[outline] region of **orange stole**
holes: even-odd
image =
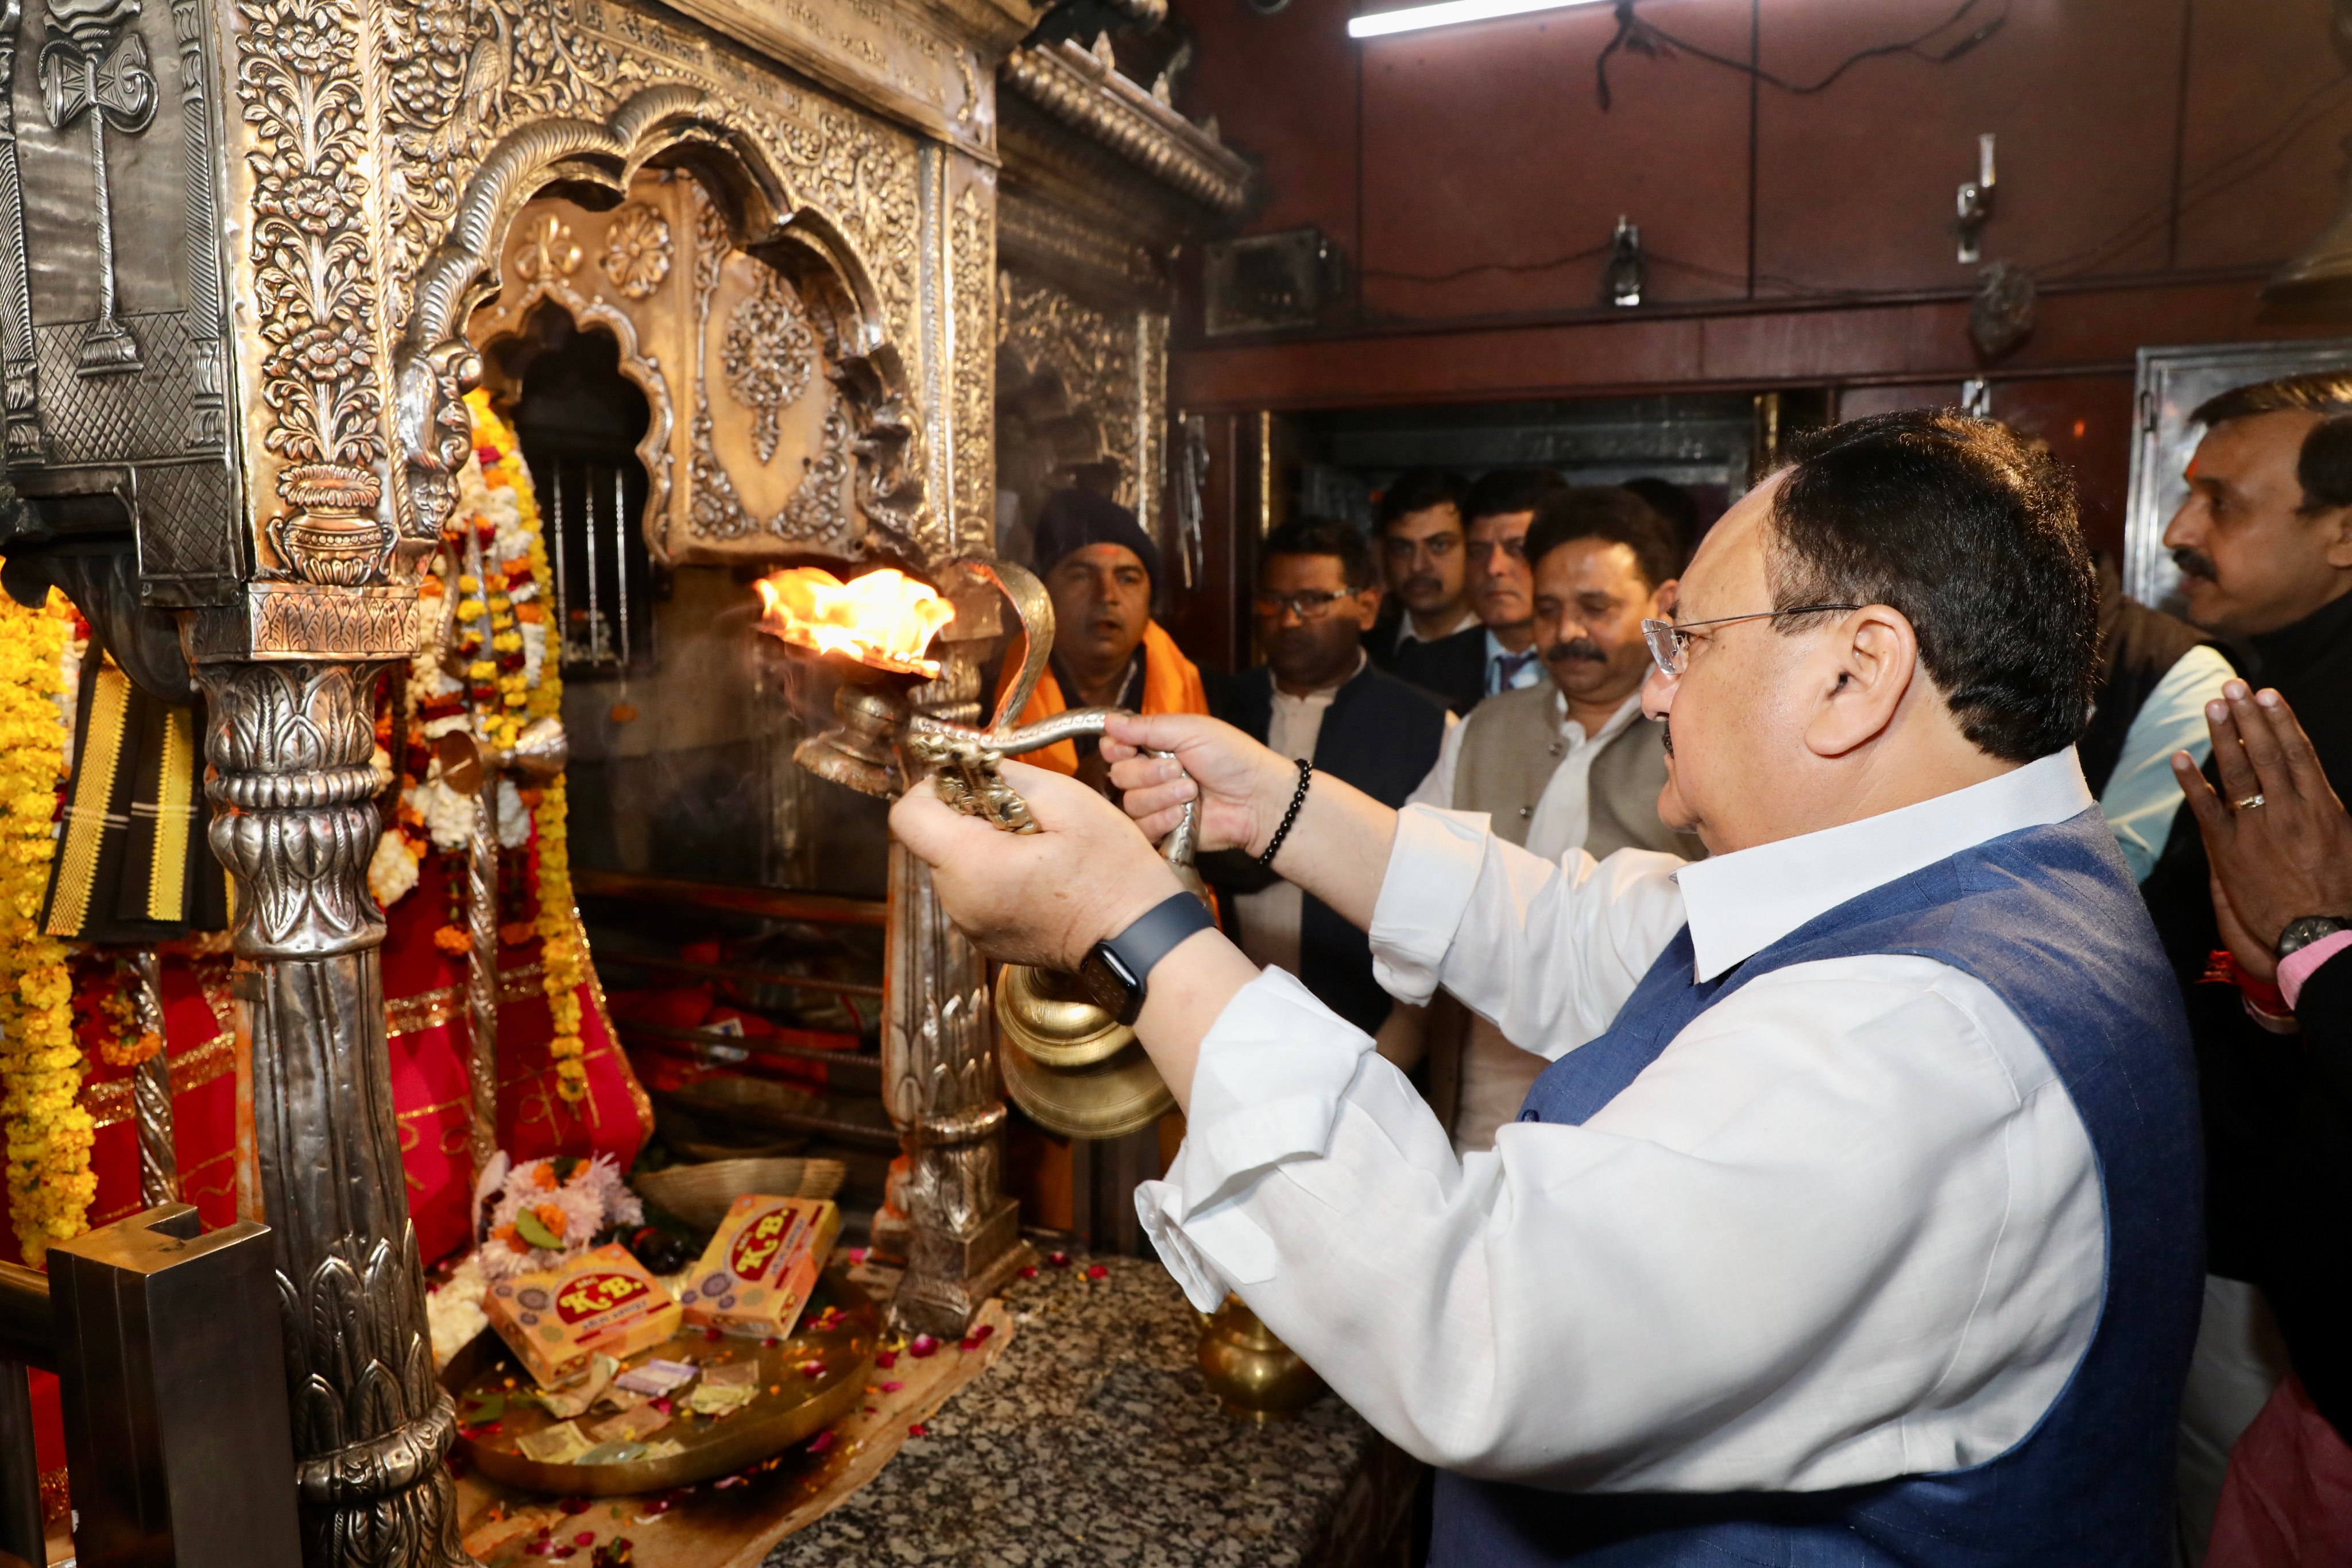
[[[1143,635],[1144,674],[1141,712],[1146,715],[1167,713],[1207,714],[1208,706],[1200,672],[1155,621],[1148,621]],[[1067,710],[1067,704],[1050,668],[1043,674],[1026,706],[1013,721],[1016,727],[1033,724]],[[1074,742],[1065,741],[1019,758],[1023,762],[1066,774],[1076,774],[1079,763]],[[996,696],[1001,698],[1018,673],[1009,660],[1000,677]]]

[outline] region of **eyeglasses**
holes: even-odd
[[[1301,621],[1318,619],[1327,614],[1334,603],[1354,597],[1354,593],[1326,591],[1304,591],[1286,594],[1261,592],[1255,596],[1255,603],[1257,613],[1271,618],[1279,618],[1286,612],[1297,614]]]
[[[1864,606],[1843,603],[1825,603],[1797,606],[1784,609],[1681,623],[1657,619],[1646,619],[1641,623],[1645,643],[1660,672],[1670,677],[1679,676],[1686,668],[1686,646],[1699,628],[1718,626],[1743,622],[1831,612],[1852,612]]]

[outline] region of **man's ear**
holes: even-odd
[[[1352,599],[1360,627],[1364,632],[1370,632],[1376,625],[1382,599],[1382,590],[1376,584],[1353,591]]]
[[[1839,758],[1882,737],[1891,726],[1919,670],[1916,635],[1907,618],[1887,605],[1872,605],[1848,613],[1833,629],[1821,634],[1822,656],[1800,662],[1805,677],[1816,682],[1814,714],[1805,728],[1806,745],[1816,756]]]
[[[2329,566],[2341,570],[2352,569],[2352,506],[2334,508],[2319,519],[2324,534],[2324,557]]]
[[[1653,591],[1651,618],[1665,618],[1671,616],[1679,600],[1679,578],[1666,580]]]

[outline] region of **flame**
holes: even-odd
[[[764,611],[758,628],[782,640],[823,653],[843,653],[873,667],[937,678],[940,663],[923,655],[936,633],[954,618],[954,608],[929,585],[911,579],[894,568],[878,569],[845,583],[822,568],[806,567],[775,571],[755,582]]]

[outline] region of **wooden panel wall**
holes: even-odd
[[[1351,290],[1311,331],[1205,342],[1194,303],[1179,315],[1170,405],[1213,415],[1229,486],[1212,481],[1213,602],[1178,608],[1212,664],[1247,660],[1244,616],[1262,412],[1651,392],[1832,386],[1843,413],[1957,401],[1965,378],[1988,379],[1995,413],[2042,437],[2074,467],[2094,540],[2118,544],[2132,435],[2132,371],[2137,348],[2319,332],[2258,320],[2260,281],[2323,230],[2336,208],[2352,118],[2352,78],[2329,46],[2330,0],[2007,0],[2000,31],[1951,65],[1893,57],[1859,63],[1825,91],[1792,94],[1682,53],[1612,58],[1612,108],[1600,108],[1594,65],[1617,27],[1613,5],[1600,4],[1358,44],[1345,37],[1347,16],[1403,0],[1295,0],[1269,17],[1236,0],[1172,0],[1197,41],[1181,106],[1262,162],[1265,199],[1243,233],[1315,225],[1347,256]],[[1810,83],[1861,47],[1913,36],[1951,15],[1958,0],[1639,0],[1639,15],[1705,48]],[[2017,352],[1988,365],[1966,331],[1977,270],[1954,257],[1953,201],[1983,131],[1999,136],[2000,189],[1984,256],[2026,266],[2043,288],[2037,330]],[[1601,306],[1604,243],[1621,214],[1640,224],[1649,260],[1645,305],[1629,312]],[[1958,32],[2004,10],[2002,0],[1980,0]]]
[[[2327,46],[2327,0],[2011,0],[1999,33],[1948,66],[1902,57],[1862,62],[1826,90],[1800,97],[1685,54],[1612,59],[1612,108],[1599,107],[1594,62],[1617,28],[1613,6],[1595,5],[1356,44],[1344,36],[1347,16],[1392,0],[1297,0],[1269,18],[1236,0],[1176,0],[1199,40],[1183,106],[1217,116],[1228,141],[1262,159],[1268,196],[1251,230],[1317,225],[1348,255],[1356,293],[1326,331],[1585,312],[1600,303],[1603,245],[1621,213],[1642,225],[1654,303],[1772,299],[1970,287],[1975,269],[1956,261],[1950,227],[1956,183],[1973,175],[1977,133],[1999,134],[2001,185],[1985,253],[2028,267],[2046,281],[2272,266],[2312,238],[2335,209],[2339,138],[2352,131],[2352,83]],[[1861,47],[1914,35],[1952,13],[1951,0],[1642,0],[1639,15],[1708,49],[1808,83]],[[1958,32],[2003,7],[1985,0]]]

